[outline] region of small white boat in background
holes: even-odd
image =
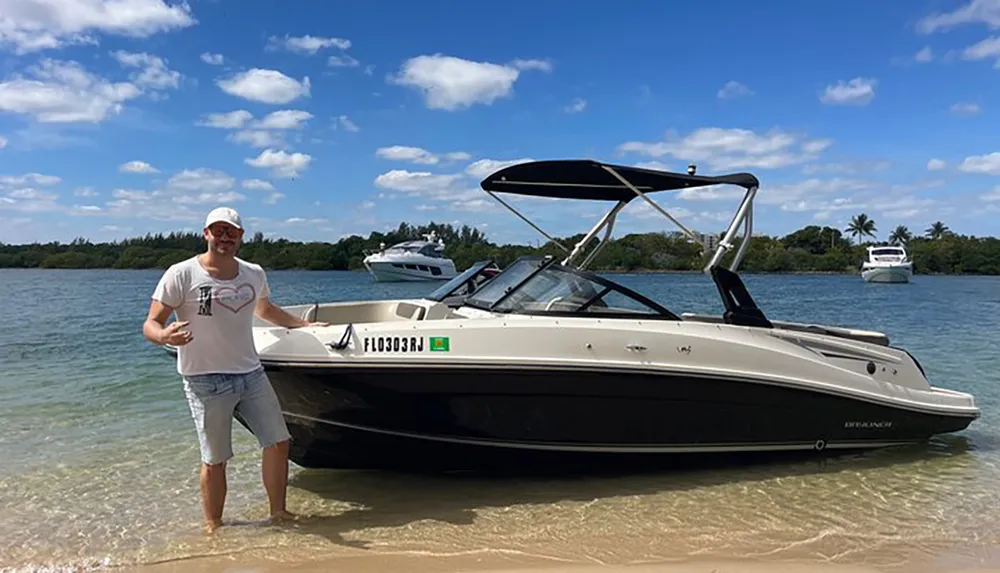
[[[861,275],[865,282],[882,283],[908,283],[912,276],[912,264],[904,247],[896,245],[888,246],[871,246],[867,248],[867,260],[862,264]]]
[[[366,254],[363,264],[377,282],[425,281],[450,280],[458,274],[454,262],[444,256],[445,244],[432,232],[424,236],[424,240],[416,240],[399,243],[387,248],[382,244],[377,252]]]

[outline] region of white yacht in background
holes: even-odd
[[[867,248],[867,260],[862,264],[861,275],[865,282],[886,283],[908,283],[912,275],[912,263],[909,259],[904,247],[897,245],[888,246],[871,246]]]
[[[445,244],[432,232],[424,236],[424,240],[416,240],[399,243],[387,248],[382,244],[377,252],[367,253],[363,263],[375,280],[381,282],[449,280],[458,275],[454,262],[444,256]]]

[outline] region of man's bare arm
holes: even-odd
[[[298,317],[293,316],[278,306],[272,303],[267,297],[258,299],[255,308],[255,312],[257,316],[273,324],[287,328],[298,328],[306,326],[327,326],[329,323],[321,322],[310,322]]]
[[[165,326],[166,321],[174,309],[157,300],[152,300],[147,317],[143,325],[143,334],[147,341],[159,345],[169,344],[175,346],[179,346],[189,343],[193,338],[189,331],[181,330],[189,323],[185,322],[173,322],[169,326]]]

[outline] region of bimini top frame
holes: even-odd
[[[610,237],[618,213],[633,199],[640,198],[680,228],[684,234],[697,243],[704,245],[701,239],[647,196],[649,192],[675,190],[726,184],[744,187],[746,193],[722,240],[704,271],[708,274],[732,247],[735,235],[742,223],[744,231],[741,243],[730,266],[730,270],[735,271],[743,258],[752,233],[752,203],[759,186],[758,178],[748,173],[737,173],[719,176],[695,176],[695,166],[691,164],[687,174],[608,164],[591,160],[550,160],[521,163],[496,171],[483,180],[480,185],[488,194],[555,244],[568,253],[562,264],[569,266],[579,256],[583,249],[601,230],[606,228],[604,239],[576,268],[583,269],[590,264]],[[540,197],[612,201],[616,203],[571,250],[556,240],[496,195],[498,192]]]

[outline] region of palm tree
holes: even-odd
[[[912,238],[912,234],[905,225],[898,225],[890,235],[888,239],[890,243],[899,245],[908,243]]]
[[[875,237],[875,232],[877,231],[874,220],[869,219],[867,215],[862,213],[853,217],[850,223],[845,230],[847,233],[856,238],[861,237],[868,236]],[[860,245],[860,238],[858,240]]]
[[[940,221],[935,221],[925,232],[927,237],[931,239],[940,239],[951,234],[949,228]]]

